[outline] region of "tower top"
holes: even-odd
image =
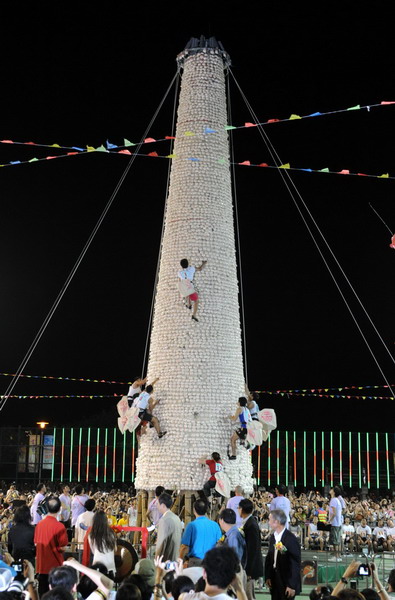
[[[206,38],[203,35],[199,38],[191,38],[184,49],[177,57],[177,62],[180,67],[182,67],[185,59],[189,56],[199,53],[215,54],[220,55],[223,59],[225,66],[230,66],[231,62],[230,57],[224,48],[221,42],[217,41],[215,37]]]

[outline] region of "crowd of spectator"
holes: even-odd
[[[204,530],[205,539],[210,532],[212,547],[221,551],[229,545],[236,554],[236,562],[223,580],[216,580],[217,567],[210,566],[210,560],[223,561],[222,555],[213,553],[206,561],[207,549],[194,543],[199,527],[185,524],[170,510],[174,498],[159,486],[154,499],[148,508],[148,517],[157,531],[155,561],[148,558],[140,560],[134,572],[126,578],[116,592],[116,600],[150,600],[163,594],[176,600],[185,592],[201,600],[206,600],[203,590],[213,587],[241,600],[254,600],[254,582],[263,581],[256,558],[265,553],[272,533],[270,520],[273,510],[284,511],[286,527],[297,539],[302,549],[317,551],[334,550],[330,534],[330,499],[318,491],[292,493],[279,484],[274,491],[257,490],[248,498],[244,498],[243,491],[238,485],[231,499],[224,503],[215,522],[205,515],[211,508],[204,497],[194,503],[195,522]],[[114,582],[116,569],[114,554],[119,527],[136,526],[137,500],[134,489],[85,490],[81,484],[69,485],[40,484],[33,490],[11,484],[0,491],[0,590],[6,589],[4,570],[7,564],[14,582],[23,581],[33,600],[70,600],[63,588],[80,599],[101,600],[115,597]],[[366,552],[395,551],[395,500],[390,496],[368,496],[364,498],[346,493],[341,490],[341,554]],[[252,516],[249,523],[255,525],[259,541],[246,543],[246,521]],[[79,548],[84,550],[80,562],[71,557],[64,562],[64,551]],[[212,573],[211,582],[201,580],[203,564]],[[18,597],[8,597],[0,593],[0,600],[22,600]],[[171,573],[167,572],[169,562],[173,564]],[[248,574],[252,564],[255,575]],[[238,574],[238,564],[243,575]],[[250,535],[255,536],[254,527]]]

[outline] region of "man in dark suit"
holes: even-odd
[[[254,506],[251,500],[247,499],[240,500],[238,508],[240,516],[243,520],[243,524],[241,529],[244,534],[247,550],[247,560],[245,568],[247,579],[247,584],[246,591],[248,600],[255,600],[254,586],[255,581],[264,575],[263,561],[261,549],[261,538],[259,526],[256,518],[252,515]]]
[[[286,529],[287,515],[280,509],[276,509],[270,512],[269,519],[269,524],[274,534],[270,536],[268,553],[266,557],[265,566],[265,573],[266,585],[271,590],[272,600],[280,600],[291,599],[300,593],[301,589],[301,549],[299,543],[294,535]]]

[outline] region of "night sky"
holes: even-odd
[[[320,3],[312,14],[293,3],[224,3],[151,3],[137,6],[133,3],[101,9],[95,3],[88,12],[56,3],[45,13],[27,5],[3,19],[2,48],[1,139],[81,147],[140,140],[176,72],[176,57],[191,37],[216,36],[231,56],[233,74],[260,121],[337,110],[395,100],[393,22],[382,2],[345,9],[345,3]],[[395,384],[395,365],[322,241],[317,241],[375,357],[368,349],[305,226],[277,170],[237,166],[236,175],[246,327],[248,380],[251,389],[273,390],[385,385],[381,369],[390,384]],[[127,382],[142,369],[162,224],[168,164],[165,159],[137,158],[65,295],[23,373]],[[15,373],[131,159],[119,154],[91,153],[84,155],[0,168],[2,259],[1,263],[0,372]],[[394,180],[290,171],[291,177],[390,352],[394,352],[394,250],[389,248],[391,233],[372,210],[371,203],[391,230],[395,231]],[[294,167],[395,176],[394,141],[395,105],[270,124],[264,128],[282,161]],[[277,410],[279,428],[389,430],[387,415],[393,414],[393,401],[292,398],[264,399]],[[0,414],[0,425],[32,425],[41,417],[54,426],[116,420],[115,400],[21,400],[10,398]],[[127,386],[20,379],[12,394],[123,394]],[[274,163],[256,127],[233,132],[235,162]],[[0,163],[64,154],[62,149],[0,144]],[[172,89],[148,135],[156,139],[171,135],[174,93]],[[232,125],[240,125],[253,119],[238,90],[231,79]],[[170,153],[169,141],[142,147],[142,152]],[[359,390],[359,395],[390,395],[387,389]],[[4,393],[11,378],[0,377],[0,394]]]

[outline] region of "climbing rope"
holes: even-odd
[[[133,164],[136,157],[133,155],[128,163],[103,211],[95,225],[77,260],[70,272],[57,297],[49,311],[26,354],[20,364],[12,380],[0,400],[0,411],[3,409],[8,399],[15,387],[24,369],[28,363],[32,355],[61,301],[90,246],[107,214],[111,207],[116,196]],[[178,76],[178,71],[174,76],[151,120],[138,145],[138,152],[152,126],[161,108],[173,85]]]
[[[358,302],[390,357],[395,364],[394,358],[363,304],[349,279],[344,271],[304,200],[288,172],[283,169],[278,169],[278,172],[282,178],[285,185],[324,263],[344,302],[374,361],[393,396],[394,392],[391,387],[380,364],[379,363],[353,312],[342,291],[339,284],[318,243],[315,236],[302,211],[291,188],[292,187],[297,195],[321,238],[325,244],[340,271],[350,288],[354,296]],[[257,126],[261,136],[275,164],[279,167],[282,163],[264,128],[258,124]],[[247,107],[255,122],[258,123],[258,119],[230,68],[228,69]]]

